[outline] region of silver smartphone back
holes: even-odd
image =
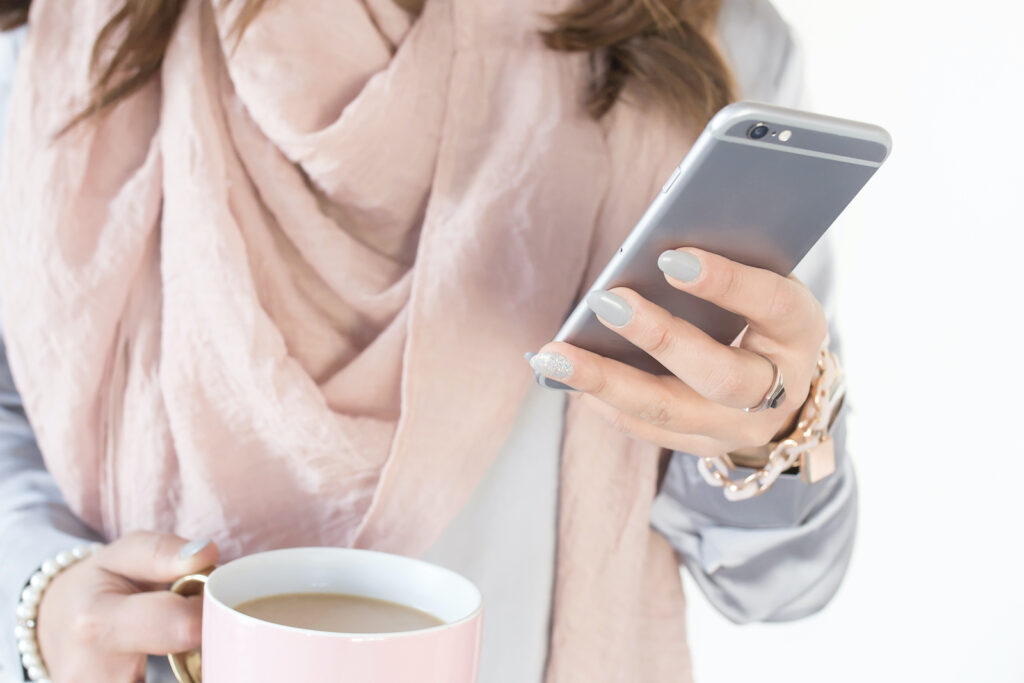
[[[655,263],[664,250],[693,245],[742,263],[788,275],[856,195],[886,158],[892,145],[888,132],[877,126],[753,102],[739,102],[725,107],[713,118],[623,244],[588,290],[627,286],[681,318],[690,321],[724,344],[732,343],[745,326],[744,319],[670,286]],[[650,356],[603,326],[582,299],[554,338],[658,374],[668,372]]]

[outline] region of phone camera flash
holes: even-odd
[[[792,130],[785,130],[779,133],[778,138],[781,142],[787,142],[792,136]]]

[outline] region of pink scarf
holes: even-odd
[[[215,538],[225,559],[269,548],[307,544],[357,546],[415,555],[426,550],[460,509],[500,449],[533,376],[521,356],[550,339],[577,296],[607,260],[694,138],[675,121],[622,102],[600,123],[588,118],[581,105],[587,57],[551,52],[538,39],[543,17],[567,1],[431,0],[414,23],[389,0],[286,0],[268,3],[233,51],[226,31],[233,17],[215,12],[206,0],[189,0],[169,46],[160,76],[105,117],[52,137],[78,110],[89,87],[88,59],[96,33],[119,3],[112,0],[36,0],[16,86],[0,208],[0,274],[11,363],[48,465],[73,510],[110,539],[139,527]],[[573,400],[564,437],[555,604],[547,681],[689,681],[683,599],[676,560],[667,542],[648,527],[660,449],[625,437]]]

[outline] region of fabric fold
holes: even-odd
[[[463,506],[504,442],[532,376],[521,355],[550,339],[581,291],[612,254],[694,138],[678,121],[623,100],[599,123],[583,107],[588,56],[549,51],[538,36],[545,16],[570,2],[429,0],[415,22],[387,1],[292,0],[268,4],[239,38],[231,33],[233,6],[187,0],[157,78],[104,115],[54,137],[80,108],[89,89],[88,58],[98,31],[119,4],[113,0],[35,0],[14,96],[0,207],[0,275],[11,364],[47,464],[75,513],[110,539],[140,527],[217,540],[224,560],[264,549],[300,545],[343,545],[416,555],[428,547]],[[687,680],[689,668],[680,580],[671,547],[647,525],[657,477],[658,448],[626,439],[577,403],[569,409],[562,457],[559,535],[549,681]]]

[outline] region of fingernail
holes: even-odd
[[[577,392],[578,390],[568,385],[549,378],[545,376],[538,371],[535,371],[537,380],[540,385],[546,388],[571,392]],[[523,356],[529,363],[537,354],[533,352],[526,352]]]
[[[542,381],[544,387],[550,389],[571,392],[577,392],[578,390],[568,385],[543,376]]]
[[[593,312],[616,327],[620,327],[628,323],[632,316],[632,310],[628,303],[620,296],[605,290],[593,290],[586,296],[586,303]]]
[[[544,352],[535,355],[529,359],[529,363],[534,370],[551,379],[563,379],[567,378],[572,374],[573,368],[571,362],[564,356],[555,352]]]
[[[671,277],[684,282],[694,282],[701,273],[701,264],[697,257],[687,251],[669,250],[664,252],[659,256],[657,264],[662,271]]]
[[[183,560],[188,559],[196,555],[212,543],[212,540],[208,538],[200,538],[186,543],[179,551],[179,559]]]

